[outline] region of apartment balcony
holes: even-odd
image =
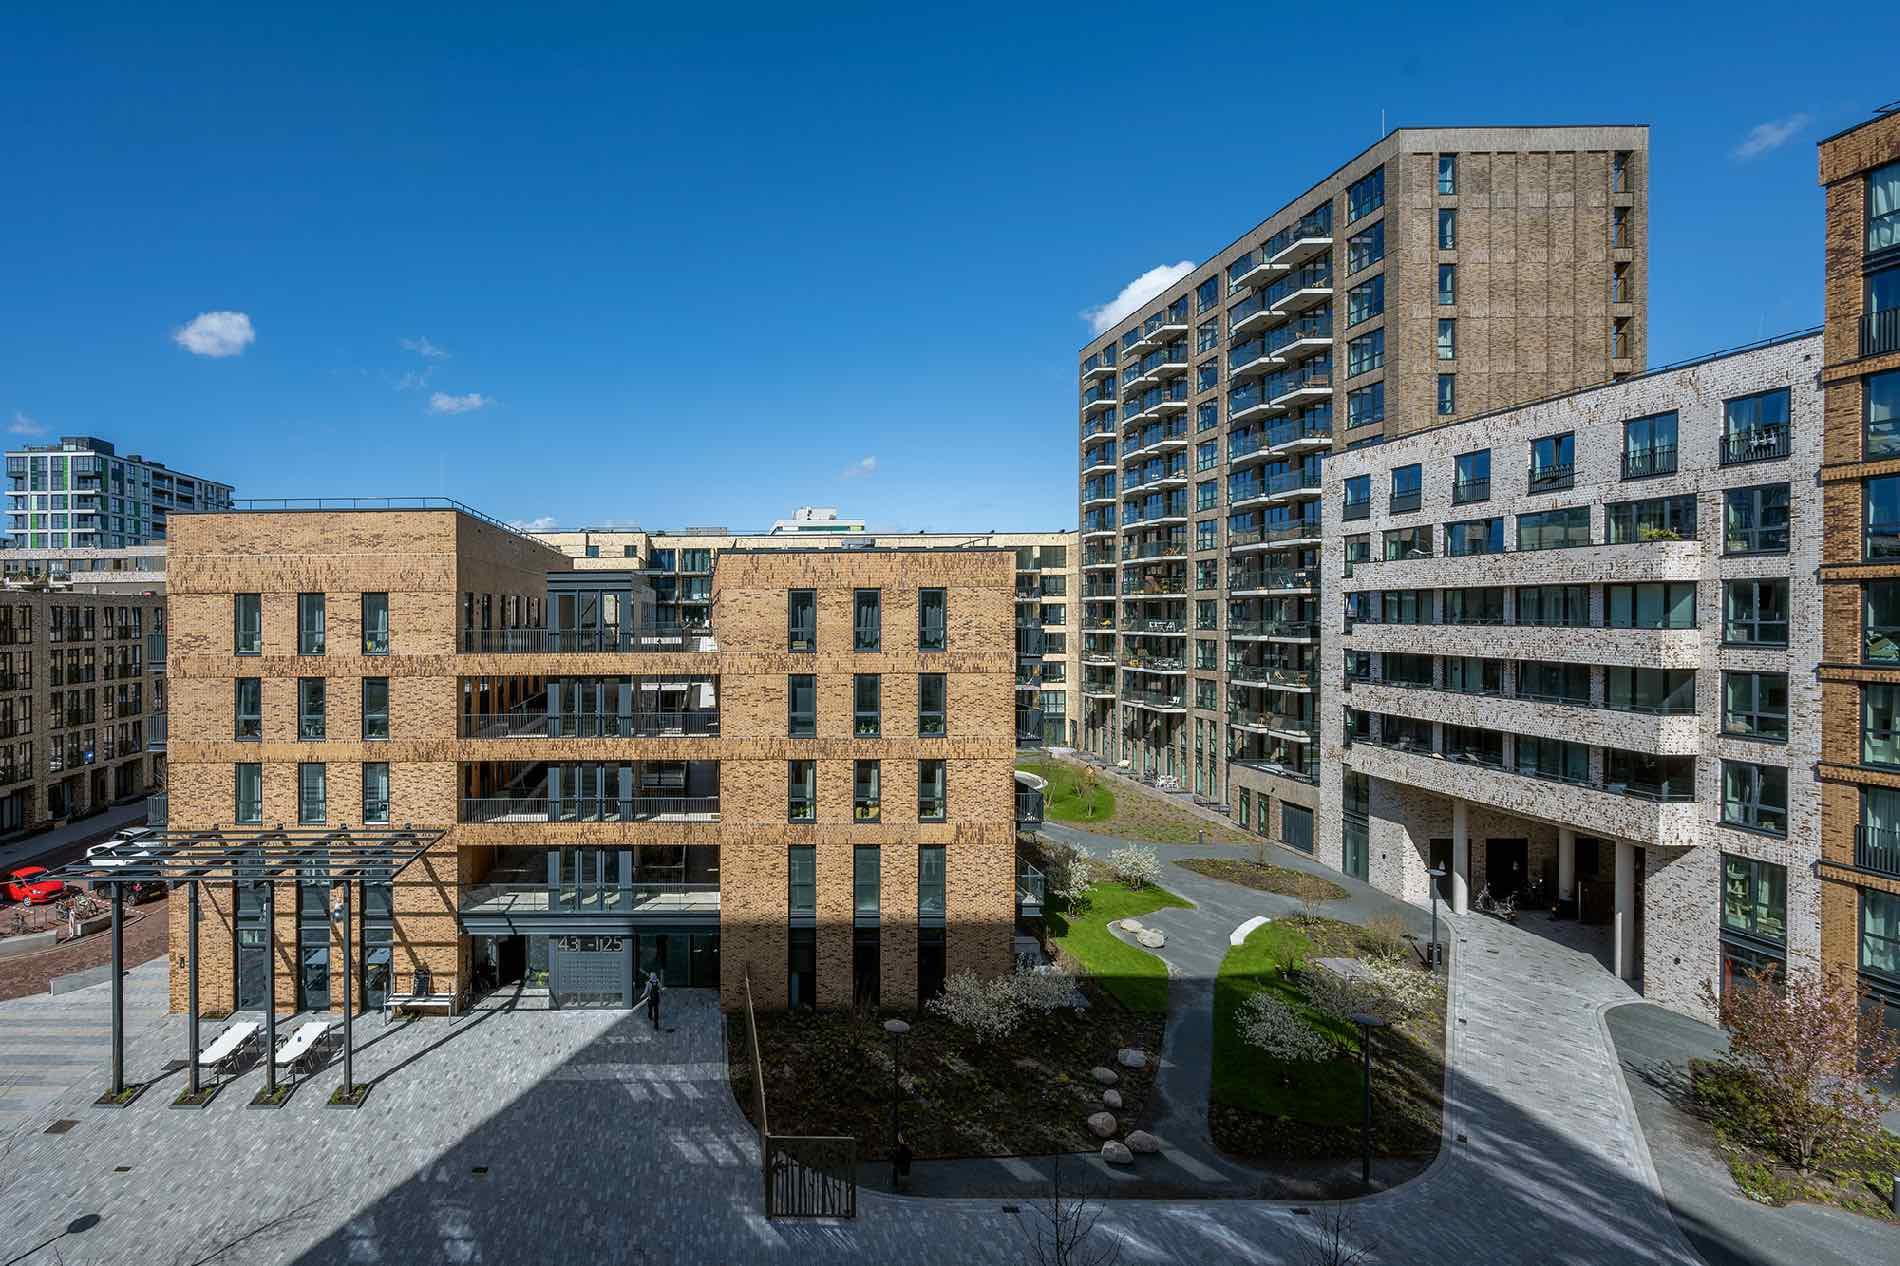
[[[1085,518],[1081,533],[1082,538],[1106,536],[1111,538],[1115,536],[1118,530],[1114,517],[1110,515],[1105,518],[1092,520]]]
[[[545,797],[496,797],[461,799],[458,821],[465,823],[647,822],[717,822],[719,818],[719,796],[638,796],[628,797],[583,797],[552,799]]]
[[[1184,675],[1188,669],[1185,660],[1178,656],[1147,655],[1138,653],[1129,653],[1122,661],[1122,666],[1132,671],[1168,675]]]
[[[167,635],[162,632],[154,632],[146,635],[145,657],[147,670],[151,672],[163,671],[166,667],[167,651]]]
[[[1300,693],[1312,693],[1317,687],[1317,670],[1229,663],[1227,670],[1229,681],[1243,687],[1272,689]]]
[[[1045,897],[1045,875],[1028,861],[1019,859],[1016,892],[1016,912],[1018,918],[1038,918],[1042,916]],[[1018,825],[1033,827],[1042,823],[1041,792],[1018,792]],[[1037,797],[1033,818],[1023,817],[1022,800],[1025,793]]]
[[[1099,353],[1088,358],[1084,363],[1081,376],[1083,383],[1092,384],[1103,378],[1113,376],[1117,370],[1116,360],[1111,357],[1106,359]]]
[[[1016,801],[1015,820],[1020,825],[1038,825],[1044,820],[1044,792],[1039,788],[1025,787],[1019,784],[1016,791]]]
[[[1086,665],[1112,667],[1117,661],[1112,649],[1098,649],[1090,648],[1081,652],[1080,658],[1082,663]]]
[[[1083,570],[1096,569],[1113,569],[1119,564],[1113,550],[1087,554],[1082,564]]]
[[[1862,870],[1893,877],[1900,878],[1900,832],[1890,828],[1874,828],[1863,823],[1856,826],[1854,865]]]
[[[1281,230],[1269,238],[1264,248],[1265,257],[1272,263],[1286,269],[1295,268],[1329,252],[1333,244],[1331,207],[1329,203],[1310,212],[1295,224]]]
[[[1111,503],[1117,499],[1118,494],[1111,479],[1105,481],[1101,480],[1089,480],[1084,486],[1081,499],[1083,506],[1087,506]]]
[[[1329,361],[1325,363],[1314,362],[1303,366],[1298,370],[1267,381],[1267,388],[1272,394],[1268,403],[1275,409],[1291,408],[1295,405],[1332,398],[1332,367]]]
[[[637,738],[654,737],[706,737],[719,735],[719,712],[715,709],[671,711],[635,711],[627,713],[584,713],[551,716],[543,709],[520,709],[500,714],[464,714],[461,719],[461,738],[475,740],[530,738],[543,739]]]
[[[1900,350],[1900,308],[1866,315],[1860,319],[1859,336],[1859,356],[1867,357],[1892,353]]]
[[[1230,596],[1239,597],[1272,594],[1316,593],[1320,586],[1320,573],[1318,569],[1266,569],[1244,568],[1230,572],[1228,586]]]
[[[1266,459],[1268,455],[1268,446],[1265,429],[1256,426],[1243,431],[1230,433],[1227,448],[1228,463],[1231,469],[1238,469]]]
[[[1084,455],[1082,470],[1084,476],[1092,475],[1101,472],[1114,472],[1117,468],[1116,445],[1111,443],[1090,448]]]
[[[161,712],[147,717],[145,721],[145,750],[153,752],[162,752],[167,749],[168,733],[168,715]]]
[[[1317,741],[1316,727],[1313,718],[1266,709],[1259,709],[1230,705],[1226,712],[1229,723],[1237,728],[1270,735],[1290,743],[1308,744]]]
[[[1016,743],[1018,747],[1039,747],[1043,741],[1043,714],[1040,708],[1029,706],[1019,706],[1015,709],[1016,723]]]
[[[1318,471],[1291,471],[1268,477],[1264,482],[1266,504],[1284,503],[1320,497],[1321,493]]]
[[[462,894],[458,911],[463,920],[495,920],[502,926],[517,918],[532,922],[541,916],[600,915],[662,921],[717,922],[720,910],[720,885],[710,882],[631,882],[625,885],[530,882],[496,882],[471,885]]]
[[[1179,504],[1162,506],[1151,511],[1131,509],[1123,515],[1123,527],[1129,527],[1146,524],[1153,525],[1185,524],[1188,517],[1188,507],[1184,498]]]
[[[1281,362],[1268,348],[1265,336],[1258,336],[1230,349],[1228,360],[1230,380],[1236,380],[1269,374],[1280,367]]]
[[[1113,679],[1106,681],[1094,681],[1085,679],[1081,686],[1081,693],[1088,698],[1106,700],[1114,700],[1116,693],[1116,686]]]
[[[1230,425],[1255,417],[1264,417],[1274,410],[1261,386],[1265,380],[1254,380],[1228,393],[1228,414]]]
[[[1783,423],[1750,428],[1722,438],[1720,445],[1720,460],[1722,465],[1729,466],[1787,458],[1791,450],[1789,425]]]
[[[1156,388],[1171,378],[1185,374],[1190,361],[1185,346],[1152,351],[1142,358],[1138,367],[1132,364],[1127,367],[1122,386],[1123,401],[1129,401],[1132,393]]]
[[[1309,643],[1318,640],[1319,627],[1316,621],[1262,620],[1230,620],[1228,627],[1229,637],[1237,639]]]
[[[1245,300],[1228,308],[1228,331],[1230,339],[1239,338],[1251,331],[1266,328],[1280,318],[1280,314],[1273,312],[1269,307],[1263,292],[1255,291]]]
[[[1316,354],[1329,351],[1333,345],[1331,311],[1324,313],[1311,313],[1270,331],[1266,337],[1268,350],[1284,364],[1294,364]]]
[[[1116,627],[1115,617],[1111,614],[1085,614],[1082,621],[1083,630],[1106,631],[1113,631]]]
[[[1186,577],[1146,574],[1125,574],[1121,586],[1121,594],[1125,597],[1154,596],[1181,596],[1187,593]]]
[[[1186,543],[1179,541],[1147,541],[1139,543],[1126,543],[1122,550],[1122,565],[1126,566],[1185,557],[1187,550]]]
[[[1082,424],[1082,441],[1085,445],[1091,440],[1099,436],[1116,437],[1118,429],[1116,422],[1112,414],[1089,418]]]
[[[1263,251],[1252,251],[1227,267],[1229,294],[1243,288],[1256,288],[1265,286],[1286,271],[1285,263],[1268,261]]]
[[[1124,465],[1177,450],[1184,450],[1188,443],[1187,426],[1183,423],[1178,422],[1171,425],[1150,426],[1129,437],[1128,442],[1135,446],[1126,450],[1123,455]]]
[[[1309,452],[1329,450],[1332,445],[1332,428],[1329,421],[1322,421],[1307,417],[1297,417],[1273,424],[1266,432],[1266,442],[1269,453],[1277,458]]]
[[[1085,418],[1092,418],[1102,414],[1111,418],[1118,403],[1117,397],[1111,393],[1102,393],[1093,390],[1085,394],[1082,404],[1082,413]]]
[[[1307,311],[1329,301],[1333,297],[1332,274],[1329,257],[1322,257],[1290,272],[1277,281],[1264,292],[1268,297],[1270,310],[1289,317]]]
[[[552,630],[535,628],[463,630],[459,645],[463,654],[541,654],[710,652],[717,648],[711,632],[689,624],[657,622],[650,625],[613,625],[590,629]]]
[[[1321,530],[1319,520],[1305,520],[1258,529],[1229,533],[1228,542],[1229,549],[1237,552],[1258,549],[1285,548],[1319,543]]]
[[[1184,713],[1187,707],[1185,695],[1181,691],[1147,690],[1124,687],[1119,694],[1120,702],[1144,709],[1161,712]]]
[[[1130,618],[1125,623],[1122,631],[1125,636],[1185,636],[1187,631],[1185,620],[1160,618]]]

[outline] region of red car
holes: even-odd
[[[64,896],[65,882],[51,877],[45,868],[36,866],[26,866],[11,871],[4,886],[5,895],[14,903],[26,905],[48,904]]]

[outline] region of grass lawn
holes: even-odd
[[[1171,799],[1168,795],[1127,785],[1111,790],[1110,781],[1090,768],[1056,760],[1020,760],[1015,768],[1042,777],[1050,784],[1045,791],[1045,815],[1047,820],[1076,826],[1100,834],[1157,843],[1193,844],[1204,837],[1208,843],[1254,843],[1259,839],[1228,825],[1206,820]]]
[[[1051,942],[1129,1010],[1164,1014],[1167,1008],[1167,966],[1156,956],[1115,938],[1106,924],[1127,917],[1138,917],[1166,907],[1188,908],[1191,903],[1165,890],[1150,886],[1137,891],[1108,880],[1090,887],[1087,909],[1071,912],[1049,910],[1045,919]]]
[[[1392,943],[1391,933],[1325,919],[1286,918],[1262,926],[1225,956],[1215,986],[1210,1126],[1217,1145],[1236,1155],[1276,1159],[1356,1155],[1363,1104],[1362,1074],[1357,1027],[1310,1008],[1296,980],[1290,974],[1312,957],[1359,956]],[[1375,1151],[1382,1156],[1431,1156],[1436,1150],[1442,1113],[1444,1013],[1441,1004],[1422,1017],[1381,1033],[1374,1046]],[[1249,1047],[1237,1029],[1237,1012],[1248,996],[1263,990],[1278,995],[1335,1044],[1338,1055],[1320,1064],[1278,1064]]]
[[[903,1057],[903,1130],[918,1158],[1030,1155],[1097,1151],[1101,1143],[1086,1130],[1086,1116],[1101,1109],[1100,1088],[1088,1074],[1098,1064],[1117,1068],[1124,1107],[1115,1114],[1128,1130],[1144,1124],[1156,1063],[1140,1071],[1118,1068],[1114,1054],[1124,1045],[1159,1051],[1164,1017],[1129,1011],[1083,982],[1092,1004],[1086,1009],[1031,1016],[1008,1038],[994,1042],[979,1039],[925,1010],[905,1017],[912,1026]],[[881,1028],[882,1016],[849,1012],[778,1012],[757,1014],[770,1122],[776,1134],[848,1135],[859,1139],[861,1159],[878,1159],[889,1155],[892,1073],[890,1041]],[[754,1114],[751,1073],[742,1020],[726,1025],[730,1088],[749,1119]]]
[[[1344,888],[1324,877],[1260,862],[1221,858],[1193,858],[1175,862],[1178,866],[1204,876],[1238,884],[1249,888],[1295,897],[1301,896],[1301,884],[1312,884],[1322,900],[1337,900],[1348,896]]]

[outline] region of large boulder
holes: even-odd
[[[1107,1089],[1102,1092],[1101,1099],[1104,1105],[1108,1108],[1118,1110],[1122,1108],[1123,1104],[1122,1098],[1118,1091],[1113,1089]]]
[[[1091,1070],[1091,1077],[1103,1086],[1113,1086],[1119,1081],[1119,1074],[1109,1068],[1097,1066]]]
[[[1166,936],[1161,930],[1149,928],[1143,930],[1136,934],[1136,940],[1141,946],[1152,949],[1158,949],[1166,946]]]
[[[1118,925],[1125,933],[1138,934],[1144,930],[1144,925],[1136,918],[1131,917],[1120,920]]]
[[[1128,1133],[1125,1139],[1126,1146],[1134,1153],[1152,1154],[1160,1151],[1159,1141],[1151,1134],[1145,1131],[1138,1130]]]
[[[1103,1143],[1100,1154],[1104,1162],[1113,1165],[1131,1165],[1133,1161],[1133,1155],[1129,1147],[1120,1142],[1111,1139]]]
[[[1147,1067],[1148,1059],[1144,1052],[1135,1048],[1122,1048],[1117,1055],[1117,1060],[1123,1067],[1133,1070],[1139,1070]]]
[[[1109,1138],[1116,1133],[1118,1123],[1116,1117],[1112,1113],[1101,1111],[1090,1115],[1087,1119],[1087,1127],[1096,1137],[1105,1139]]]

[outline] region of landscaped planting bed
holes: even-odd
[[[1089,888],[1087,903],[1077,910],[1048,910],[1046,924],[1051,944],[1077,968],[1126,1007],[1134,1011],[1165,1013],[1168,1004],[1166,964],[1154,955],[1120,940],[1109,930],[1108,923],[1124,918],[1142,916],[1167,907],[1186,908],[1192,903],[1153,885],[1134,890],[1114,881],[1103,881]]]
[[[1226,824],[1208,820],[1158,790],[1153,792],[1106,778],[1090,767],[1054,760],[1020,761],[1016,768],[1046,779],[1044,811],[1046,820],[1070,825],[1093,833],[1157,843],[1256,843],[1260,840]]]
[[[1344,888],[1325,877],[1261,862],[1223,858],[1191,858],[1175,861],[1175,865],[1206,877],[1222,880],[1258,890],[1294,897],[1304,897],[1309,886],[1316,900],[1340,900],[1348,895]]]

